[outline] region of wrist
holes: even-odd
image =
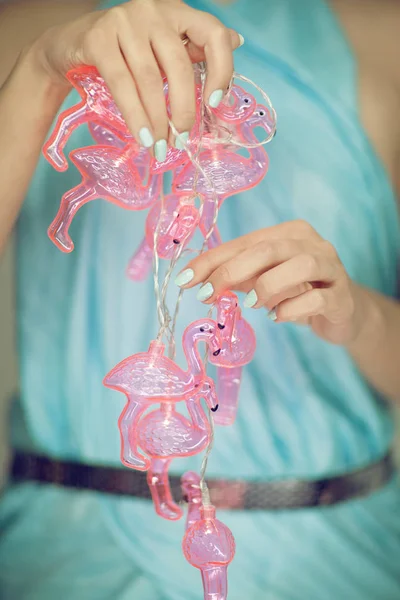
[[[381,339],[385,337],[386,323],[385,317],[381,304],[378,300],[378,296],[371,291],[355,284],[354,285],[355,313],[354,314],[354,335],[350,342],[346,345],[350,353],[355,353],[366,344],[371,346],[380,344]]]

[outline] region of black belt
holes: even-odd
[[[331,505],[357,498],[367,496],[389,482],[395,474],[394,462],[390,452],[380,460],[358,470],[330,478],[314,480],[288,479],[276,481],[253,481],[213,479],[207,479],[213,504],[219,509],[264,510],[289,509]],[[146,479],[146,473],[139,472],[123,468],[89,465],[76,462],[60,461],[25,453],[15,453],[11,468],[11,478],[16,483],[30,481],[83,490],[90,490],[109,494],[129,496],[150,500],[151,496]],[[171,488],[174,498],[178,501],[184,500],[181,490],[180,477],[170,475]]]

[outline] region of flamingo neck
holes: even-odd
[[[187,407],[192,423],[195,428],[199,430],[206,431],[209,427],[208,420],[206,414],[199,401],[191,399],[191,400],[187,402]]]
[[[197,346],[199,339],[194,340],[193,331],[189,329],[185,334],[183,338],[183,348],[184,352],[187,362],[188,366],[189,374],[196,378],[197,377],[204,375],[204,366]]]
[[[255,135],[254,132],[255,127],[260,126],[264,131],[268,132],[265,126],[252,123],[244,122],[242,125],[242,134],[245,142],[252,144],[258,143],[258,140]],[[267,161],[267,154],[265,150],[264,146],[259,146],[252,148],[248,148],[251,158],[250,160],[260,163],[264,165]]]

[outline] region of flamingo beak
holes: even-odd
[[[216,412],[218,409],[218,400],[215,392],[216,391],[211,389],[205,395],[205,400],[207,405],[212,412]]]

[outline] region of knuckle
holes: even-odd
[[[315,289],[312,298],[312,303],[311,309],[316,312],[320,311],[324,308],[326,304],[326,300],[324,295],[322,291],[317,289],[316,291]]]
[[[319,263],[318,259],[315,255],[309,254],[300,255],[299,259],[303,269],[306,277],[311,278],[317,274],[319,270]]]
[[[321,241],[321,248],[325,255],[331,258],[338,258],[338,256],[335,247],[328,241],[324,239],[324,240]]]
[[[100,27],[96,26],[88,30],[85,34],[83,40],[83,52],[86,60],[94,61],[98,55],[105,46],[106,39],[104,30]]]
[[[231,284],[233,281],[233,275],[231,269],[228,265],[225,264],[221,266],[216,270],[215,275],[216,279],[224,286]]]
[[[293,221],[293,226],[295,231],[300,234],[305,236],[309,236],[311,234],[315,232],[315,231],[311,225],[306,221],[302,219],[298,219],[298,220]]]
[[[211,34],[214,40],[219,42],[220,43],[225,43],[229,42],[230,45],[230,35],[229,31],[219,20],[215,19],[214,23],[211,29]]]
[[[122,6],[117,6],[112,8],[111,8],[106,15],[105,18],[118,26],[120,24],[126,24],[126,9]]]

